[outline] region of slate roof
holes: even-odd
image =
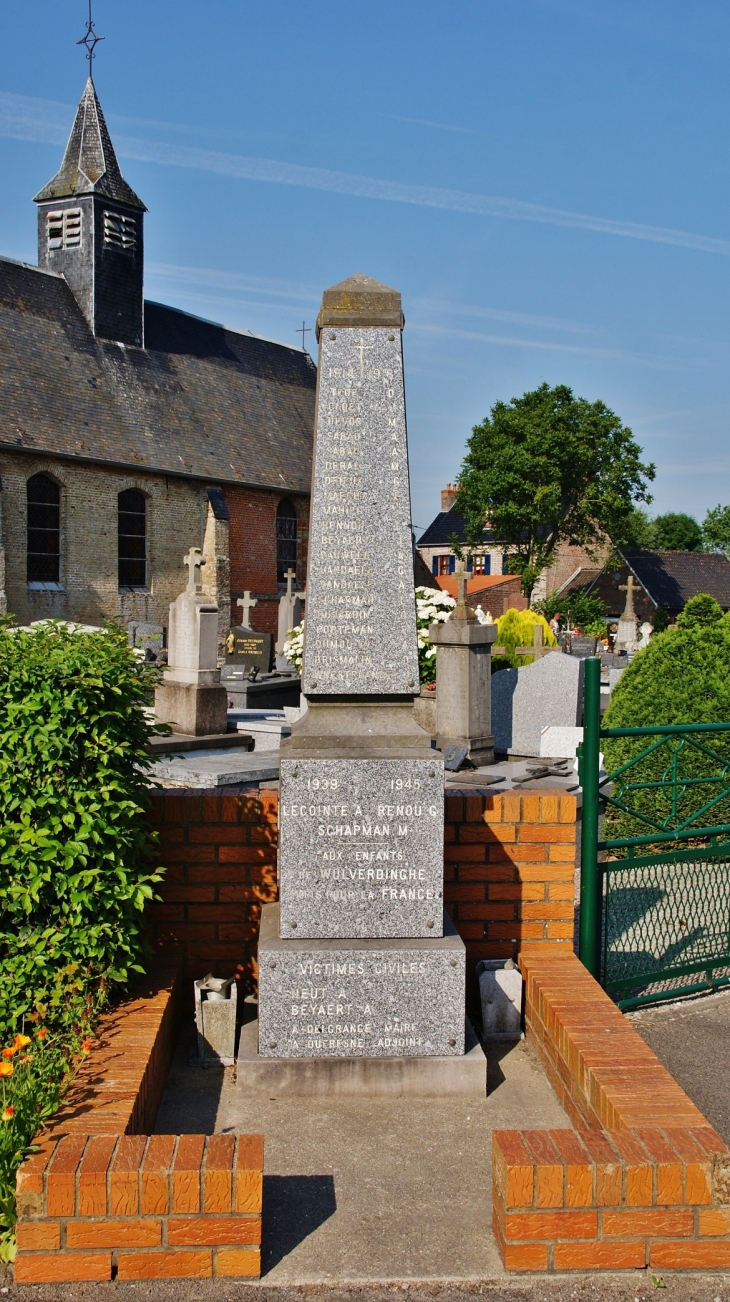
[[[442,511],[435,518],[418,540],[418,546],[450,546],[450,538],[455,533],[460,544],[467,542],[466,525],[464,516],[453,508],[447,512]],[[482,541],[487,542],[492,541],[492,534],[490,530],[485,530]]]
[[[625,549],[621,554],[637,578],[656,605],[671,612],[680,611],[689,599],[701,593],[710,593],[724,609],[730,609],[730,563],[723,554],[715,553],[683,552]]]
[[[95,338],[63,276],[0,257],[0,446],[189,476],[215,482],[240,483],[306,493],[310,491],[316,368],[307,352],[202,320],[176,309],[149,302],[145,304],[145,349],[127,347]]]
[[[35,197],[36,202],[45,202],[83,194],[97,194],[146,212],[145,205],[123,178],[93,82],[89,76],[80,102],[59,172]]]

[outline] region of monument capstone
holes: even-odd
[[[413,717],[413,700],[419,689],[401,331],[404,326],[399,293],[361,274],[325,291],[316,328],[320,344],[302,688],[309,705],[281,746],[279,904],[264,906],[259,947],[258,1059],[357,1060],[464,1059],[465,947],[443,910],[443,759]],[[470,1055],[471,1092],[484,1093],[485,1066]],[[239,1054],[239,1082],[247,1066]]]

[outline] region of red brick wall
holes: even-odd
[[[445,905],[467,947],[468,999],[476,998],[475,966],[481,957],[510,956],[528,946],[573,947],[573,889],[576,843],[576,798],[570,795],[522,792],[490,796],[447,796],[445,810]],[[256,980],[256,955],[261,905],[277,900],[277,791],[230,787],[222,793],[165,790],[154,795],[153,820],[160,835],[166,875],[159,891],[163,899],[148,910],[155,945],[181,947],[187,977],[200,978],[216,963],[221,974],[240,976],[251,989]]]
[[[229,540],[230,558],[231,609],[234,623],[241,623],[242,612],[235,600],[248,589],[260,604],[252,611],[251,625],[256,631],[277,634],[279,590],[277,586],[276,557],[276,509],[284,496],[293,504],[298,516],[297,570],[299,587],[303,588],[306,579],[309,509],[309,497],[231,486],[224,490],[230,516]]]
[[[573,794],[522,792],[487,795],[446,796],[445,807],[444,903],[467,947],[467,994],[470,1001],[476,996],[475,966],[481,958],[513,957],[529,945],[572,949],[574,921],[574,888],[577,802]]]
[[[574,954],[545,947],[523,955],[521,965],[526,982],[526,1034],[537,1049],[549,1077],[577,1130],[495,1130],[493,1137],[493,1228],[506,1268],[519,1271],[644,1269],[725,1269],[730,1263],[730,1150]]]
[[[262,904],[277,900],[278,792],[239,787],[203,792],[166,790],[154,793],[151,819],[161,841],[161,861],[167,870],[160,888],[161,901],[147,907],[153,943],[159,948],[177,947],[183,958],[185,977],[199,979],[213,967],[218,972],[243,978],[246,989],[255,987],[258,934]]]

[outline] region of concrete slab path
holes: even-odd
[[[192,1027],[183,1032],[157,1121],[157,1133],[261,1132],[265,1135],[264,1281],[271,1284],[367,1284],[383,1281],[477,1281],[504,1275],[491,1228],[491,1130],[508,1127],[563,1127],[570,1124],[539,1065],[525,1044],[495,1046],[489,1055],[489,1095],[482,1099],[237,1099],[233,1069],[203,1069],[188,1062]]]

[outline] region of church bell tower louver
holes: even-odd
[[[146,208],[122,176],[91,74],[82,95],[59,173],[34,197],[38,207],[38,266],[64,275],[95,336],[132,346],[143,347],[143,221]]]

